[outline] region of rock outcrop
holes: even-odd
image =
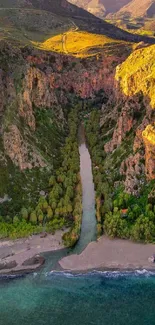
[[[122,144],[126,142],[126,159],[122,161],[120,168],[120,174],[123,175],[125,188],[128,193],[138,194],[140,189],[144,184],[146,180],[149,181],[155,179],[155,129],[154,125],[155,117],[154,111],[155,105],[155,70],[154,61],[155,47],[151,46],[146,48],[135,50],[121,65],[116,68],[116,80],[114,97],[115,99],[115,105],[117,109],[116,120],[116,125],[113,132],[112,138],[105,144],[104,149],[106,153],[112,153],[117,148],[121,148]]]

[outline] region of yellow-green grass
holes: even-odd
[[[144,130],[142,134],[144,139],[146,139],[153,145],[155,145],[155,126],[151,125],[148,125],[145,130]]]
[[[77,57],[91,56],[92,55],[99,53],[104,46],[104,45],[109,44],[116,43],[117,41],[103,35],[94,34],[82,31],[69,31],[65,33],[57,35],[58,36],[51,37],[44,42],[40,43],[32,42],[33,44],[34,45],[44,50],[58,52],[73,55]]]
[[[140,92],[143,92],[144,96],[149,97],[152,108],[155,108],[155,45],[153,45],[145,48],[137,49],[129,56],[125,62],[118,66],[116,74],[116,78],[119,82],[123,92],[126,96],[131,96]]]

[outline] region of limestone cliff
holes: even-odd
[[[155,50],[154,46],[147,47],[135,50],[123,63],[116,68],[116,74],[115,93],[114,98],[116,98],[115,110],[117,109],[116,125],[113,131],[112,139],[105,144],[104,148],[107,153],[113,152],[117,148],[121,147],[123,143],[127,142],[129,144],[126,147],[127,155],[126,159],[122,161],[120,168],[120,174],[123,175],[126,191],[133,194],[137,194],[144,183],[145,178],[149,180],[155,179],[155,154],[154,143],[155,133],[154,124],[155,92],[155,63],[154,65]],[[130,137],[130,143],[127,141]]]
[[[106,96],[110,95],[114,80],[114,71],[112,67],[114,59],[119,63],[121,59],[118,57],[104,57],[104,55],[97,59],[93,57],[88,60],[79,60],[71,57],[48,53],[31,50],[31,56],[28,49],[16,52],[16,63],[12,69],[12,74],[6,72],[2,69],[0,74],[1,80],[1,112],[2,116],[1,131],[4,144],[5,154],[9,156],[14,163],[22,169],[28,168],[33,165],[36,166],[44,166],[46,163],[35,147],[27,143],[28,137],[28,133],[34,133],[36,129],[35,108],[52,110],[61,123],[64,119],[63,109],[68,103],[71,97],[85,99],[94,98],[99,91],[104,89]],[[23,135],[20,126],[20,118],[26,126]],[[32,153],[32,162],[28,161],[28,151]],[[18,61],[20,59],[22,64],[18,72]],[[17,79],[21,77],[21,81]]]
[[[58,164],[59,160],[59,153],[64,140],[64,135],[66,131],[66,123],[65,121],[66,113],[71,107],[82,106],[85,102],[101,107],[103,101],[113,97],[115,66],[124,60],[124,53],[121,58],[119,54],[108,56],[105,52],[100,55],[82,59],[55,53],[41,51],[28,47],[16,48],[1,40],[0,45],[0,86],[1,90],[0,95],[0,131],[1,135],[0,146],[0,161],[1,165],[0,172],[0,197],[3,198],[6,194],[10,196],[14,199],[12,195],[17,197],[18,185],[14,184],[26,184],[20,188],[19,201],[25,200],[26,196],[33,199],[32,190],[33,194],[37,195],[41,189],[47,186],[48,182],[48,178],[54,166]]]

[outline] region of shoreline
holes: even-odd
[[[142,270],[147,269],[145,270],[155,271],[155,263],[153,263],[148,260],[155,252],[155,245],[153,244],[136,243],[128,240],[118,239],[110,239],[105,236],[101,236],[97,242],[91,242],[80,255],[76,255],[76,254],[64,257],[59,262],[62,269],[71,272],[85,272],[93,270],[99,270],[104,271],[111,270],[128,271]]]
[[[155,253],[155,244],[149,244],[137,243],[126,240],[118,239],[110,239],[104,236],[99,238],[97,242],[91,242],[80,255],[74,254],[63,257],[58,263],[61,268],[60,271],[54,270],[50,270],[54,272],[63,272],[75,274],[83,273],[82,274],[94,272],[122,272],[149,271],[155,271],[155,263],[148,262],[148,258]],[[49,252],[59,251],[65,249],[61,237],[64,231],[57,231],[54,236],[49,234],[45,237],[41,239],[41,235],[34,235],[27,239],[19,239],[14,241],[8,240],[0,240],[0,266],[4,263],[11,263],[15,261],[18,264],[14,267],[0,269],[0,278],[10,276],[23,276],[34,272],[42,267],[45,261],[43,254]],[[7,256],[8,252],[13,252],[13,254]],[[28,265],[24,264],[28,261]]]
[[[18,239],[14,241],[5,239],[6,240],[0,240],[0,277],[10,275],[21,275],[31,273],[36,270],[40,269],[45,262],[45,258],[41,255],[44,253],[57,251],[65,248],[62,241],[62,236],[65,231],[59,230],[54,235],[50,234],[46,234],[45,237],[42,234],[38,235],[34,235],[27,238]]]

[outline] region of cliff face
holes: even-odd
[[[15,165],[18,171],[26,172],[38,169],[51,169],[57,161],[60,149],[64,139],[66,110],[82,102],[91,100],[95,108],[97,95],[101,106],[104,101],[102,111],[101,126],[106,129],[107,137],[104,146],[108,159],[115,157],[115,151],[119,158],[117,169],[124,181],[126,192],[137,194],[145,179],[149,180],[154,179],[155,160],[154,139],[154,82],[154,46],[136,50],[126,60],[124,55],[120,56],[120,52],[110,55],[105,52],[99,55],[82,59],[33,49],[27,47],[19,49],[10,47],[4,42],[0,42],[0,48],[1,52],[0,91],[0,131],[1,135],[0,148],[0,160],[3,171],[0,180],[6,172],[7,178],[4,183],[8,185],[0,189],[1,196],[8,194],[9,178]],[[116,79],[115,72],[117,66]]]
[[[155,141],[155,131],[154,124],[155,116],[154,112],[155,104],[155,68],[154,61],[155,49],[154,45],[149,47],[136,50],[120,65],[116,69],[115,95],[114,95],[117,114],[116,117],[116,125],[113,132],[112,137],[105,145],[104,148],[107,153],[111,153],[117,148],[121,147],[126,141],[126,160],[123,159],[120,168],[120,173],[123,177],[126,191],[133,194],[137,194],[144,183],[145,178],[148,181],[155,179],[155,147],[154,149]]]
[[[0,131],[1,135],[0,144],[0,162],[1,166],[0,171],[0,197],[3,198],[7,194],[11,196],[13,192],[16,200],[18,187],[14,184],[26,184],[18,195],[21,202],[26,196],[32,196],[31,191],[39,193],[39,190],[47,186],[49,175],[59,160],[60,149],[64,141],[66,129],[65,115],[67,110],[71,107],[81,104],[85,100],[92,103],[96,101],[96,95],[100,104],[100,108],[104,99],[113,97],[115,66],[124,60],[124,56],[116,55],[107,56],[103,54],[85,59],[79,59],[72,57],[49,52],[45,52],[26,47],[21,49],[10,46],[4,42],[0,42],[0,106]]]
[[[114,73],[113,64],[117,65],[124,58],[114,57],[107,57],[103,55],[98,58],[95,57],[81,60],[67,56],[63,56],[55,54],[37,53],[34,52],[33,55],[28,55],[24,56],[26,67],[21,86],[21,91],[15,95],[18,103],[18,111],[20,116],[22,116],[31,129],[35,131],[35,119],[33,113],[33,106],[41,108],[52,108],[54,105],[58,110],[59,118],[63,118],[62,106],[67,105],[68,101],[68,96],[78,97],[82,99],[93,98],[99,91],[104,89],[106,95],[109,96],[112,91],[114,83]]]

